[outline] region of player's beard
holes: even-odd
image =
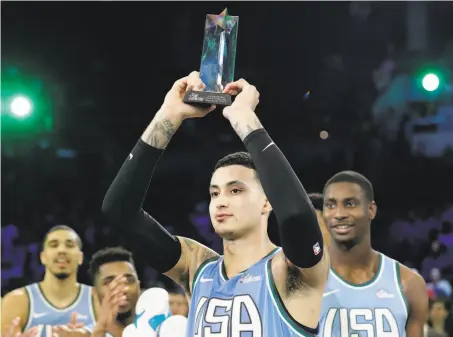
[[[68,279],[67,278],[71,275],[68,273],[54,273],[54,275],[57,279],[62,280]]]
[[[127,325],[128,321],[132,314],[132,310],[128,310],[130,311],[119,313],[117,314],[116,321],[122,325]]]

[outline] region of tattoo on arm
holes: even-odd
[[[192,240],[184,238],[183,240],[184,242],[188,247],[190,251],[190,252],[194,252],[193,251],[195,247],[194,242]]]
[[[190,273],[195,273],[197,269],[203,262],[213,257],[219,256],[218,254],[211,250],[203,246],[202,246],[191,240],[186,238],[182,239],[186,248],[186,254],[191,255],[191,260],[189,270],[185,270],[181,273],[180,278],[180,282],[187,294],[191,294],[190,283],[190,277],[195,277]]]
[[[212,251],[208,249],[206,249],[204,253],[203,261],[201,262],[203,262],[214,257],[216,257],[219,255],[213,251]]]
[[[151,131],[144,140],[148,144],[156,148],[160,149],[164,149],[168,144],[173,135],[177,131],[177,127],[167,118],[163,118],[159,119],[153,120],[151,127]]]
[[[252,132],[255,130],[262,128],[262,126],[258,119],[256,118],[251,124],[247,124],[243,125],[238,122],[237,122],[233,124],[233,128],[242,141]]]

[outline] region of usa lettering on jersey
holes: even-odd
[[[343,308],[330,308],[327,313],[323,330],[323,337],[400,337],[397,321],[391,311],[386,308],[378,308],[374,309],[364,308],[355,308],[351,309]],[[334,325],[337,319],[339,325]]]
[[[249,332],[254,337],[262,337],[262,322],[258,308],[250,295],[241,295],[228,299],[201,297],[196,307],[195,320],[195,337],[240,337],[242,332]]]

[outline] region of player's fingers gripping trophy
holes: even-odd
[[[190,90],[201,91],[205,89],[205,85],[200,78],[199,73],[194,71],[187,76],[176,81],[166,96],[162,108],[178,115],[182,119],[203,117],[216,108],[214,104],[208,107],[198,105],[190,105],[183,102],[183,99],[186,92]]]
[[[232,114],[237,113],[244,110],[250,110],[254,111],[259,102],[260,95],[256,87],[250,84],[244,79],[240,79],[240,80],[230,83],[225,87],[224,92],[233,95],[237,95],[235,100],[231,106],[224,109],[223,114],[226,118],[230,120]]]

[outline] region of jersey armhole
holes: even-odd
[[[89,309],[93,323],[95,323],[97,320],[94,300],[95,300],[93,291],[94,289],[92,286],[88,286],[86,285],[88,293],[89,299]]]
[[[319,335],[319,321],[317,328],[313,329],[305,326],[296,321],[290,314],[287,310],[279,294],[273,278],[271,264],[273,259],[269,259],[266,263],[265,269],[268,291],[271,297],[274,306],[283,322],[285,322],[289,329],[293,331],[297,336],[306,337],[311,337]]]
[[[203,271],[207,266],[209,264],[216,261],[220,258],[220,256],[216,256],[206,260],[202,263],[200,265],[197,269],[194,275],[192,283],[191,291],[192,295],[195,289],[196,283],[198,280],[200,276]]]
[[[28,298],[28,309],[26,323],[23,328],[22,332],[24,332],[28,329],[30,324],[31,324],[32,319],[33,301],[33,297],[29,288],[29,286],[26,286],[24,287],[26,295]]]
[[[400,265],[398,261],[394,260],[394,270],[395,280],[400,296],[401,299],[406,310],[407,319],[409,316],[409,307],[407,298],[404,292],[401,277],[400,269]]]

